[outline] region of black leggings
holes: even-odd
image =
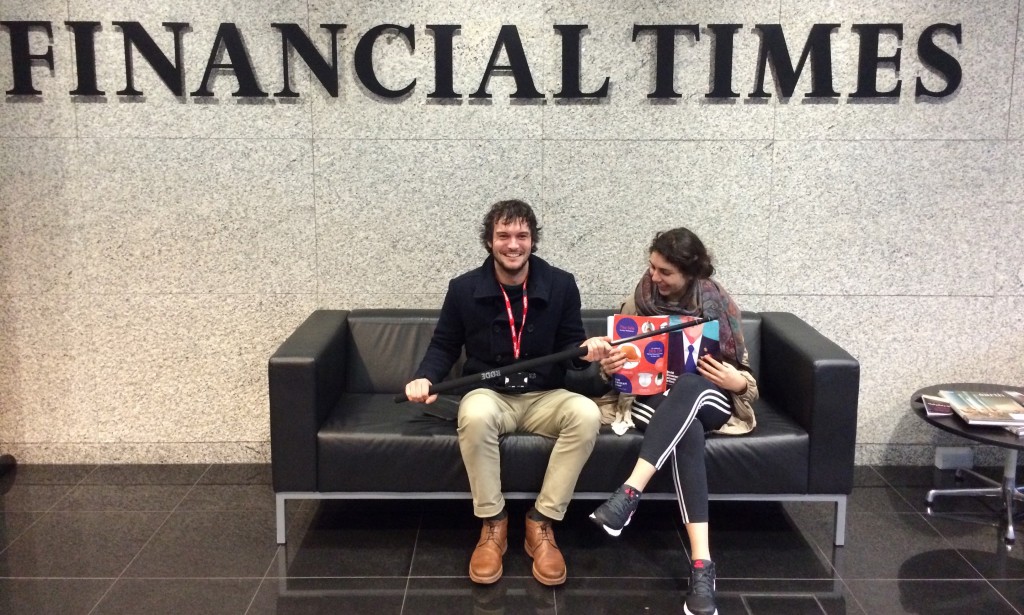
[[[719,388],[697,374],[682,374],[667,394],[635,398],[631,412],[636,428],[645,434],[639,457],[660,470],[667,460],[672,459],[673,480],[683,523],[708,522],[708,491],[705,458],[705,432],[721,428],[731,416],[730,398]]]

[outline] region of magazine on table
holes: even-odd
[[[927,416],[934,417],[952,416],[954,412],[951,405],[945,398],[931,395],[922,395],[921,399],[925,409]]]
[[[1019,426],[1003,426],[1003,428],[1012,433],[1018,437],[1024,437],[1024,424]]]
[[[1024,406],[1008,393],[999,391],[987,392],[960,390],[941,390],[940,395],[948,401],[954,412],[970,425],[989,426],[1024,426]]]

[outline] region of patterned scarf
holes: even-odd
[[[724,359],[749,371],[749,365],[745,362],[746,351],[742,328],[740,309],[723,287],[714,280],[709,278],[698,279],[691,282],[686,295],[679,304],[670,304],[660,295],[648,271],[643,276],[635,289],[634,298],[638,314],[646,316],[661,315],[680,315],[715,318],[719,321],[720,347]]]

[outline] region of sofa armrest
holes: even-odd
[[[344,363],[348,334],[348,311],[318,310],[311,315],[286,339],[269,360],[268,371],[269,379],[270,423],[273,484],[275,491],[317,491],[317,436],[319,428],[345,389]]]
[[[852,489],[856,436],[860,365],[854,357],[795,315],[781,312],[764,312],[762,316],[761,372],[758,382],[760,395],[780,411],[788,414],[808,431],[810,439],[808,493],[850,493]]]

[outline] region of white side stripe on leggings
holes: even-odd
[[[673,454],[676,446],[683,435],[692,424],[700,408],[706,404],[711,407],[716,408],[728,415],[731,414],[731,410],[728,399],[720,392],[713,389],[709,389],[704,391],[698,396],[690,410],[685,420],[671,441],[666,451],[663,452],[655,464],[656,468],[660,470],[669,456]]]

